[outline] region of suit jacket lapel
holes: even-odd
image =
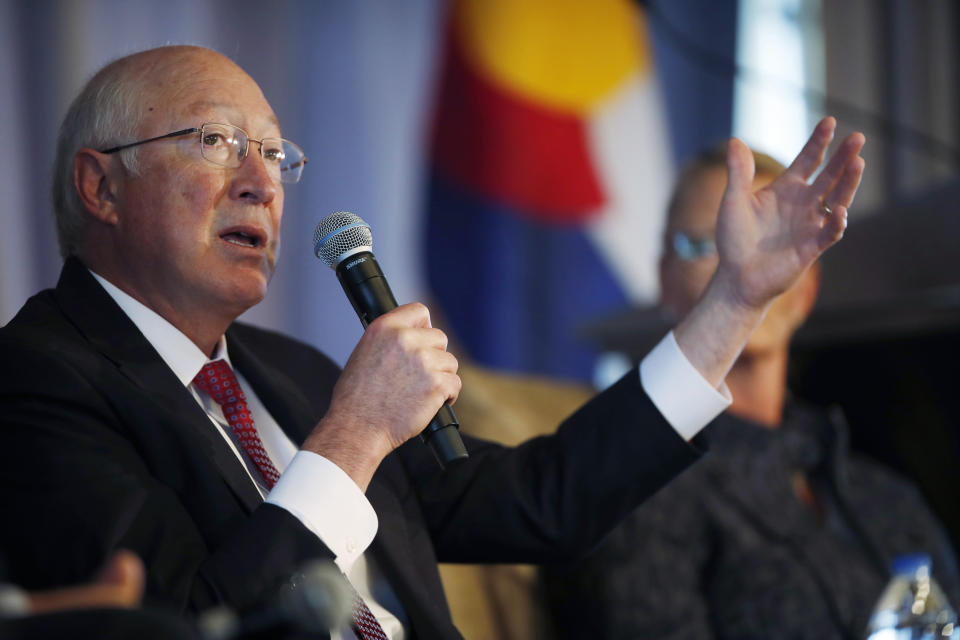
[[[262,498],[225,440],[189,392],[180,382],[140,331],[76,258],[69,258],[65,264],[55,291],[56,298],[64,313],[89,341],[94,348],[117,366],[120,371],[143,390],[145,406],[152,406],[169,415],[169,423],[172,428],[185,429],[192,435],[198,446],[207,451],[220,474],[245,508],[250,511],[262,502]]]
[[[299,392],[295,383],[283,372],[265,362],[254,353],[252,346],[238,336],[237,332],[232,328],[227,331],[228,346],[231,361],[252,386],[257,395],[281,428],[298,447],[308,435],[319,419],[309,401]]]

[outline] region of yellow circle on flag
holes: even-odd
[[[646,70],[648,63],[645,24],[635,2],[628,0],[460,0],[455,7],[454,21],[466,56],[493,82],[532,100],[557,108],[581,113],[589,110],[617,89],[630,75]]]

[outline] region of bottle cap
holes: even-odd
[[[898,556],[893,560],[891,568],[894,574],[908,574],[912,576],[916,574],[921,568],[926,568],[928,573],[932,563],[929,554],[923,553],[911,553]]]

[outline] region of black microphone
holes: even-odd
[[[327,216],[317,225],[314,236],[315,255],[334,270],[347,296],[365,328],[378,317],[398,306],[395,298],[377,261],[372,252],[372,235],[369,225],[360,217],[348,212],[336,212]],[[454,461],[469,457],[458,430],[460,424],[448,403],[444,404],[419,436],[428,445],[442,468]]]
[[[326,560],[315,560],[304,566],[266,602],[237,612],[225,606],[220,606],[204,612],[198,617],[197,626],[207,640],[240,640],[246,638],[262,638],[299,637],[303,633],[329,633],[342,628],[351,621],[354,595],[353,589],[333,562]]]

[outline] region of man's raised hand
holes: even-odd
[[[836,121],[830,116],[820,121],[802,150],[787,170],[764,188],[753,192],[754,162],[749,149],[739,140],[731,140],[728,150],[728,183],[718,219],[717,238],[719,261],[716,278],[721,280],[730,294],[747,307],[764,308],[777,296],[792,285],[820,254],[842,237],[847,221],[847,209],[852,202],[863,173],[864,161],[859,155],[865,139],[861,133],[850,134],[834,153],[818,177],[810,184],[810,178],[821,164],[836,127]]]
[[[674,334],[679,347],[693,367],[712,385],[720,384],[775,297],[790,287],[823,252],[842,237],[847,221],[847,209],[852,202],[863,173],[864,160],[858,155],[865,141],[861,133],[852,133],[842,142],[817,178],[811,184],[810,179],[822,162],[835,131],[836,121],[829,116],[820,121],[806,144],[789,168],[766,187],[753,192],[754,162],[749,149],[740,140],[732,139],[728,147],[728,181],[718,218],[716,237],[719,258],[717,270],[702,297],[675,329]]]

